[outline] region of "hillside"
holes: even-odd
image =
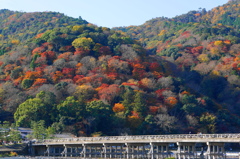
[[[39,34],[44,32],[50,29],[62,27],[65,27],[69,25],[76,25],[87,24],[88,22],[84,20],[80,17],[78,19],[74,18],[68,17],[63,14],[55,12],[36,12],[30,13],[20,12],[16,12],[5,9],[1,9],[3,10],[0,10],[0,55],[1,55],[8,51],[13,47],[14,47],[20,43],[23,43]]]
[[[68,131],[78,136],[105,135],[150,134],[185,133],[190,131],[194,133],[200,132],[207,133],[238,132],[240,123],[239,94],[238,71],[238,43],[239,37],[238,28],[204,22],[204,17],[212,12],[204,12],[197,18],[189,18],[194,22],[185,21],[190,13],[171,19],[164,18],[154,19],[147,22],[143,26],[123,28],[119,32],[103,27],[98,27],[80,19],[69,18],[59,13],[19,13],[6,10],[2,10],[2,22],[10,22],[8,26],[0,25],[2,41],[9,41],[2,44],[3,52],[0,58],[0,111],[1,121],[7,120],[13,122],[18,126],[29,127],[35,122],[44,121],[46,127],[50,127],[57,132]],[[16,26],[16,22],[22,17],[22,24],[28,24],[29,17],[39,17],[43,18],[32,18],[28,28],[40,27],[29,36],[28,30],[22,25],[19,30],[10,25]],[[208,35],[203,40],[203,33],[198,33],[201,25],[223,31],[223,33]],[[225,69],[226,74],[222,75],[221,67],[217,64],[227,65]],[[233,61],[237,63],[232,72],[228,70]],[[219,51],[211,56],[211,49]],[[236,4],[237,0],[225,5]],[[20,16],[10,21],[10,17]],[[45,23],[50,24],[48,28],[44,27]],[[9,42],[12,37],[18,40]],[[227,61],[223,64],[222,59]],[[214,70],[216,66],[219,70]]]
[[[233,113],[235,117],[239,118],[240,94],[240,51],[240,36],[239,29],[240,19],[239,14],[240,0],[229,1],[229,2],[222,6],[217,7],[209,11],[203,9],[196,11],[191,11],[186,14],[172,18],[165,18],[163,17],[150,20],[140,26],[132,26],[124,28],[114,28],[114,30],[121,32],[142,43],[143,46],[147,49],[150,54],[159,56],[175,64],[177,69],[183,71],[174,75],[182,78],[187,87],[196,93],[207,96],[219,104],[219,106],[228,111]]]

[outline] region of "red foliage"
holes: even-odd
[[[164,100],[163,94],[162,94],[164,90],[165,92],[165,89],[159,89],[154,92],[156,93],[158,98],[162,100],[163,98]]]
[[[74,55],[88,54],[90,51],[90,50],[82,48],[76,48],[76,52],[75,50]]]
[[[73,77],[74,73],[74,68],[65,68],[65,66],[62,70],[62,75],[63,73],[66,77],[71,78]]]
[[[73,77],[74,84],[75,82],[76,84],[76,80],[77,81],[80,79],[84,78],[84,75],[77,75]]]
[[[182,33],[181,36],[185,36],[183,37],[187,38],[191,36],[191,33],[188,31],[186,31]]]
[[[152,114],[156,114],[158,112],[159,108],[160,107],[154,106],[150,106],[149,108],[149,112]]]
[[[203,46],[198,46],[193,48],[192,47],[191,52],[194,54],[201,54],[203,49]]]
[[[40,72],[42,73],[40,74],[42,74],[46,66],[47,67],[49,65],[41,65],[41,67],[37,67],[36,66],[35,71]]]
[[[109,85],[105,83],[104,82],[101,86],[95,89],[97,91],[99,91],[105,88],[109,87]]]
[[[41,57],[46,57],[48,60],[53,61],[56,57],[55,52],[53,51],[47,51],[42,53],[41,52]]]
[[[115,84],[113,84],[108,87],[102,89],[98,91],[98,94],[101,100],[104,100],[108,102],[109,103],[111,103],[115,97],[116,96],[119,94],[120,90],[119,85]]]
[[[153,71],[151,72],[155,71],[159,71],[160,67],[159,63],[155,62],[152,63],[151,62],[149,67],[150,71]]]
[[[98,52],[103,55],[110,55],[112,53],[110,47],[108,46],[103,46],[99,48]]]
[[[41,53],[45,50],[45,47],[43,46],[42,46],[35,48],[32,52],[32,54]]]

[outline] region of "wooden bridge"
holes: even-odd
[[[209,159],[226,158],[225,148],[224,147],[225,143],[240,143],[240,134],[181,134],[177,135],[154,135],[132,136],[116,136],[94,137],[82,137],[61,139],[41,140],[31,144],[32,149],[31,150],[32,155],[73,157],[94,158],[152,158],[150,159],[159,158],[165,158],[169,157],[182,158],[207,158]],[[172,145],[176,145],[176,150],[170,149]]]

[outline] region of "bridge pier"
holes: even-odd
[[[126,156],[123,157],[128,158],[150,158],[146,155],[149,155],[148,152],[145,147],[146,147],[147,143],[125,143],[126,147]]]
[[[91,157],[99,158],[97,157],[102,157],[102,152],[104,152],[103,145],[104,144],[95,144],[89,143],[87,144],[82,144],[82,150],[80,154],[80,156],[85,158],[88,157],[93,158]]]
[[[103,153],[105,158],[109,158],[107,157],[112,158],[112,157],[119,158],[117,157],[123,158],[124,156],[124,148],[123,148],[125,144],[123,143],[104,143],[103,146],[104,146],[103,149]]]
[[[168,158],[170,156],[169,147],[169,143],[150,143],[151,148],[152,158],[158,158],[156,159],[160,158],[160,159],[164,158]]]
[[[197,157],[196,151],[195,148],[196,143],[189,143],[181,142],[177,142],[178,147],[177,151],[176,156],[177,159],[193,159]]]
[[[208,147],[206,155],[207,155],[207,159],[225,159],[226,157],[226,155],[224,147],[224,143],[211,142],[207,142]]]

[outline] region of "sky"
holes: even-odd
[[[169,17],[169,18],[186,13],[192,10],[197,10],[200,8],[204,8],[208,10],[228,2],[228,0],[117,0],[119,1],[113,0],[0,0],[0,9],[7,9],[15,11],[31,12],[46,11],[54,11],[66,14],[65,15],[77,18],[80,16],[89,22],[99,26],[109,27],[110,28],[115,27],[135,25],[140,25],[149,20],[153,18],[160,17]]]

